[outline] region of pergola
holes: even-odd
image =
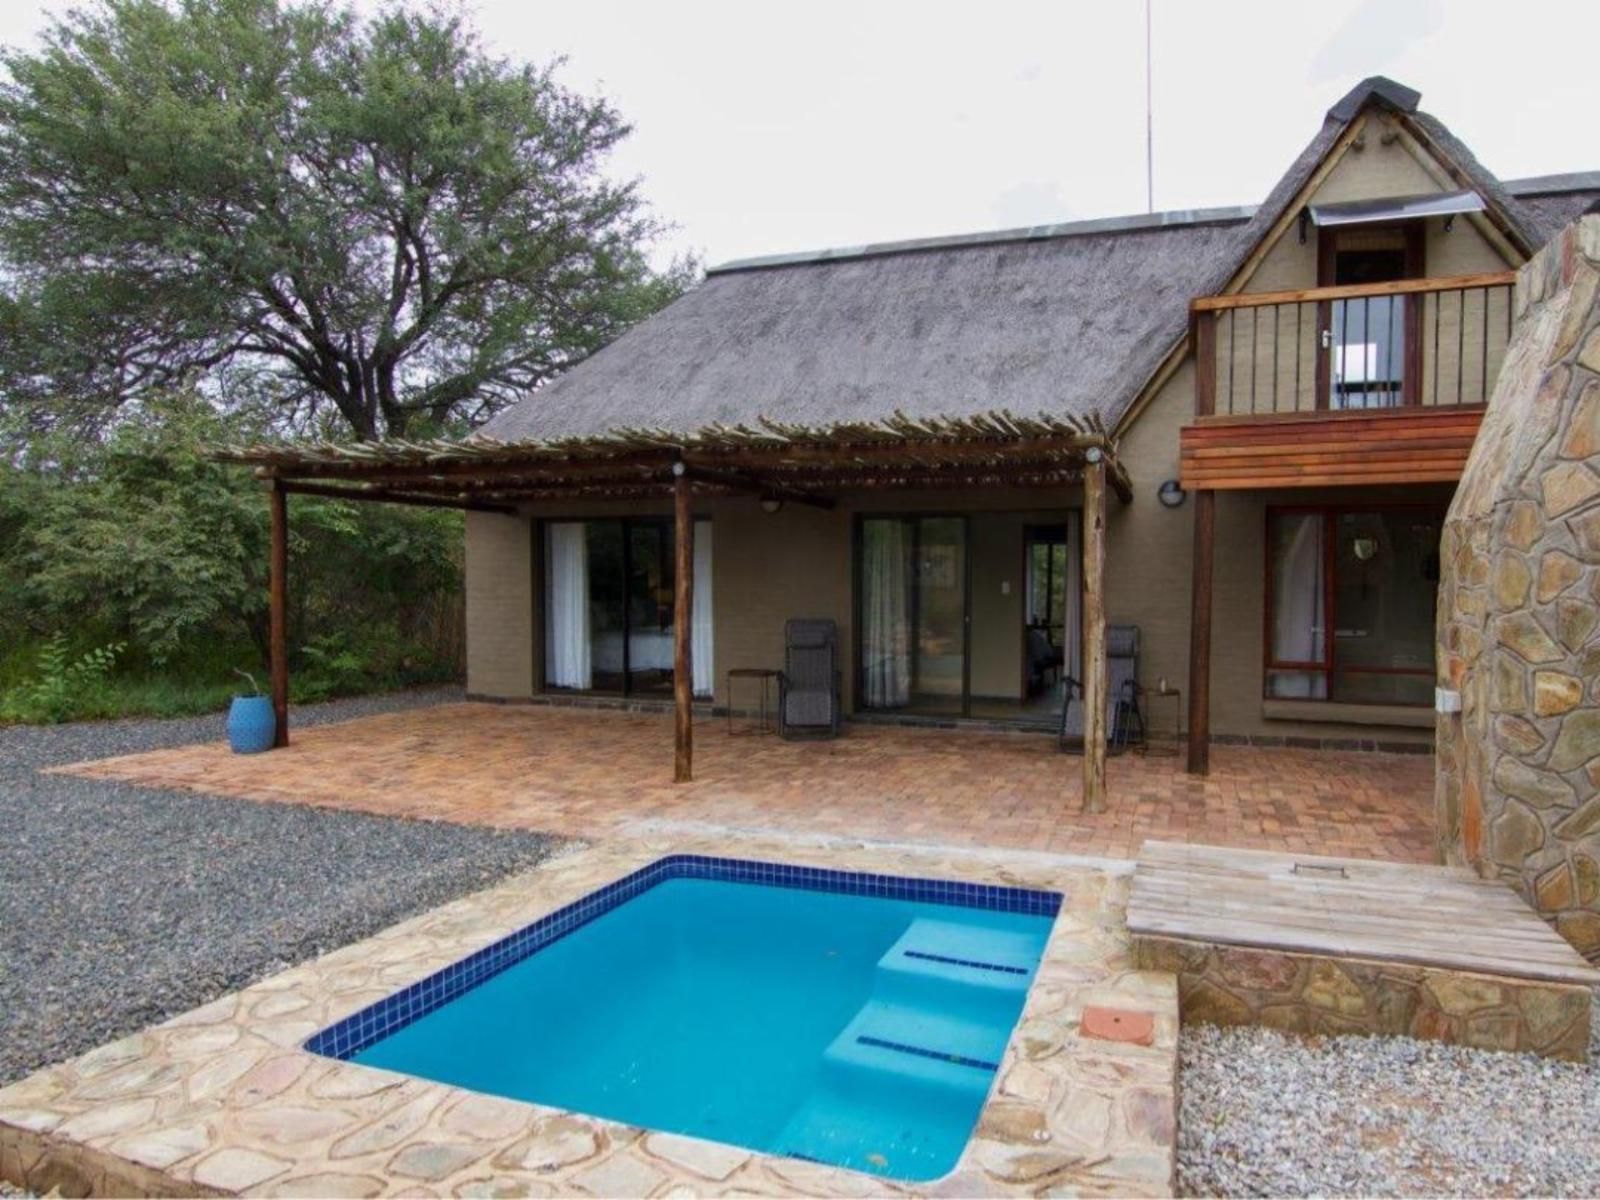
[[[1133,491],[1100,419],[993,412],[959,418],[913,418],[901,415],[877,421],[802,426],[763,419],[755,425],[714,425],[692,432],[624,428],[598,435],[541,441],[505,442],[479,436],[456,441],[252,445],[215,450],[215,459],[253,466],[269,489],[271,517],[270,610],[271,687],[279,746],[288,745],[287,560],[289,494],[515,514],[538,502],[673,498],[676,554],[674,623],[675,781],[690,781],[693,771],[691,636],[694,595],[692,495],[750,494],[831,509],[840,493],[889,489],[960,489],[1083,486],[1084,804],[1092,812],[1104,807],[1107,693],[1103,588],[1106,487],[1127,503]]]

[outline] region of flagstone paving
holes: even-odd
[[[234,756],[220,743],[161,750],[62,768],[80,775],[247,798],[601,838],[667,821],[739,829],[1132,857],[1146,837],[1290,852],[1417,862],[1433,862],[1432,756],[1215,745],[1208,778],[1188,777],[1180,757],[1128,754],[1110,760],[1108,810],[1100,815],[1081,812],[1080,759],[1058,753],[1050,736],[855,725],[834,742],[787,742],[775,737],[731,737],[720,718],[696,723],[695,783],[673,786],[671,716],[553,707],[462,703],[359,719],[336,726],[296,729],[290,748],[256,756]]]
[[[1127,873],[1080,866],[1059,857],[1002,852],[777,841],[721,836],[612,843],[551,859],[546,865],[232,994],[161,1025],[0,1089],[0,1176],[42,1194],[58,1187],[62,1194],[443,1195],[595,1195],[1170,1194],[1174,1170],[1178,1001],[1172,976],[1134,970],[1126,925]],[[953,1174],[931,1185],[907,1185],[834,1167],[644,1130],[313,1055],[300,1047],[310,1034],[670,852],[695,853],[1059,890],[1064,903],[976,1131]],[[1098,1039],[1080,1028],[1088,1007],[1117,1009],[1150,1037]]]

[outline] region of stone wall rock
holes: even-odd
[[[1443,531],[1437,629],[1439,686],[1460,692],[1461,711],[1437,718],[1436,816],[1439,858],[1507,881],[1591,961],[1600,962],[1600,217],[1585,217],[1562,232],[1520,271],[1515,294],[1516,326],[1505,362]]]

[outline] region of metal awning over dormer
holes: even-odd
[[[1464,190],[1451,192],[1310,205],[1307,210],[1313,224],[1319,227],[1337,227],[1421,219],[1431,217],[1447,217],[1485,211],[1487,206],[1482,196],[1476,191]]]

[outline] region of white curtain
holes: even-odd
[[[1324,521],[1321,513],[1308,513],[1278,518],[1289,526],[1279,526],[1274,543],[1272,594],[1272,657],[1277,662],[1322,662],[1326,644]],[[1328,680],[1323,672],[1286,672],[1274,672],[1270,681],[1271,695],[1286,698],[1326,698]]]
[[[870,708],[904,707],[910,700],[910,669],[909,652],[910,616],[905,523],[896,519],[867,520],[863,525],[863,582],[865,609],[863,616],[862,649],[865,670],[864,702]]]
[[[1077,514],[1069,514],[1066,528],[1065,563],[1063,575],[1064,609],[1063,632],[1063,674],[1081,680],[1081,584],[1082,572],[1081,521]]]
[[[546,676],[551,686],[586,690],[592,688],[592,674],[586,527],[581,521],[548,524],[546,544]]]
[[[713,695],[715,677],[713,635],[712,547],[712,522],[698,520],[694,526],[692,631],[691,638],[693,693],[699,697]]]

